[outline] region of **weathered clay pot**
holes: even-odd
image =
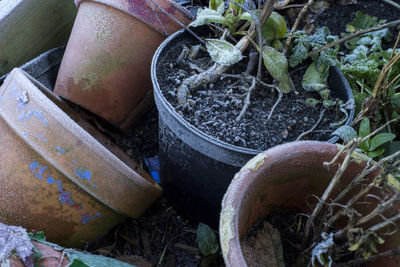
[[[162,189],[147,173],[143,171],[127,156],[112,145],[84,121],[56,96],[18,69],[14,69],[0,88],[0,142],[2,150],[0,154],[0,221],[4,223],[23,226],[29,229],[43,230],[50,241],[70,247],[82,247],[86,242],[91,241],[111,228],[125,217],[139,217],[155,199],[161,195]],[[81,123],[92,135],[77,123]]]
[[[60,69],[54,92],[59,95],[81,106],[98,115],[121,129],[125,130],[131,126],[146,112],[153,102],[152,89],[150,75],[150,67],[151,59],[158,45],[163,41],[165,36],[174,32],[182,27],[150,1],[142,0],[75,0],[79,9]],[[171,0],[154,0],[158,5],[182,23],[188,24],[190,13]]]
[[[300,141],[277,146],[258,155],[252,159],[236,174],[225,195],[222,204],[219,229],[221,246],[226,266],[247,266],[246,262],[241,249],[241,241],[252,226],[273,211],[283,212],[288,211],[309,213],[315,199],[312,195],[321,196],[337,169],[337,165],[328,169],[324,168],[323,163],[332,159],[338,151],[337,146],[329,143],[312,141]],[[365,166],[365,162],[354,162],[349,165],[342,178],[341,188],[350,182]],[[396,248],[399,244],[400,231],[393,235],[384,237],[385,243],[378,248],[379,251]],[[398,266],[399,257],[394,258],[382,258],[365,266]],[[365,205],[357,211],[365,214],[373,209],[375,205]],[[332,197],[339,192],[335,191]],[[379,195],[379,191],[373,193]]]

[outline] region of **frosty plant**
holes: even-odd
[[[400,165],[399,155],[400,151],[374,162],[367,157],[363,158],[355,152],[358,147],[367,141],[373,140],[377,133],[390,123],[397,122],[400,118],[391,121],[365,136],[355,138],[346,144],[330,162],[324,162],[325,167],[330,168],[335,164],[339,166],[332,180],[321,197],[320,197],[307,222],[304,229],[305,240],[310,238],[312,242],[312,253],[310,261],[313,266],[319,266],[318,263],[324,266],[331,266],[340,262],[337,266],[353,266],[385,256],[392,256],[400,253],[400,247],[394,247],[390,250],[378,253],[377,247],[385,242],[386,237],[394,234],[397,230],[396,224],[400,218],[399,211],[400,196],[399,185],[395,175]],[[336,197],[332,198],[333,193],[338,187],[344,173],[350,164],[360,163],[360,157],[366,161],[366,167],[358,173],[348,185],[339,189],[339,193]],[[347,223],[342,227],[337,229],[333,226],[339,219]],[[360,212],[359,207],[367,205],[373,206],[368,212]],[[351,260],[343,262],[343,257],[348,258],[352,254]]]
[[[322,118],[324,110],[334,107],[341,110],[345,117],[331,126],[336,129],[347,120],[347,113],[345,109],[354,103],[342,103],[329,99],[330,92],[327,88],[327,81],[330,67],[338,64],[337,55],[340,44],[366,33],[379,30],[400,24],[400,20],[366,29],[358,30],[340,39],[330,34],[328,28],[319,28],[312,36],[296,29],[306,11],[315,1],[310,0],[304,5],[289,33],[285,19],[273,10],[283,8],[290,2],[286,1],[269,0],[262,4],[259,0],[256,7],[252,0],[246,5],[244,0],[211,0],[208,7],[198,10],[196,20],[191,23],[189,27],[196,27],[204,25],[210,26],[214,31],[216,38],[203,39],[187,28],[202,45],[183,49],[177,63],[192,54],[193,50],[206,49],[212,60],[212,64],[204,68],[190,62],[191,68],[197,72],[186,78],[179,84],[176,94],[178,103],[183,107],[193,105],[193,101],[188,101],[190,93],[201,87],[214,82],[221,78],[229,77],[246,81],[247,86],[241,86],[246,93],[244,98],[242,110],[236,119],[237,122],[241,120],[250,104],[251,95],[257,86],[261,88],[271,88],[279,93],[278,99],[271,109],[267,120],[271,118],[272,113],[284,94],[294,91],[294,84],[288,72],[289,65],[295,67],[302,63],[308,58],[312,58],[312,63],[308,67],[303,78],[302,87],[307,91],[317,91],[321,94],[321,99],[310,99],[306,102],[312,105],[323,105],[325,109],[320,113]],[[248,54],[248,64],[246,70],[241,74],[226,74],[230,67],[242,60],[244,53]],[[267,84],[261,80],[264,67],[276,82],[272,84]],[[256,76],[252,76],[252,70],[258,64]]]

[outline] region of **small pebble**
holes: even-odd
[[[304,117],[304,122],[308,122],[308,120],[309,120],[307,116]]]

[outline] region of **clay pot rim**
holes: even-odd
[[[30,91],[31,95],[33,94],[36,100],[41,103],[46,103],[47,110],[53,114],[53,118],[68,127],[68,132],[83,140],[88,144],[91,144],[92,152],[97,154],[101,158],[110,166],[122,173],[126,178],[126,180],[138,186],[142,186],[151,194],[158,196],[162,195],[162,187],[148,174],[149,178],[153,179],[153,183],[136,172],[121,160],[96,139],[85,130],[76,122],[63,110],[57,105],[56,101],[62,101],[60,98],[37,81],[24,71],[18,68],[14,68],[9,74],[2,85],[5,91],[7,84],[11,82],[14,75],[21,73],[26,80],[37,88],[34,92]],[[46,158],[46,160],[67,177],[77,186],[91,196],[116,212],[120,214],[131,216],[126,212],[121,212],[121,210],[126,210],[126,208],[115,206],[99,197],[93,192],[89,190],[73,179],[71,179],[66,169],[51,158]],[[44,157],[39,148],[31,145],[30,147],[37,153]],[[19,137],[29,144],[29,140],[25,137],[17,132],[11,127]],[[134,179],[132,177],[140,177],[140,180]],[[47,94],[51,95],[54,99],[50,99]],[[3,118],[6,122],[10,125],[7,119]],[[2,95],[4,91],[0,91],[0,95]],[[120,202],[117,201],[113,204]],[[41,90],[46,90],[45,92]]]
[[[337,145],[326,142],[316,141],[296,141],[279,145],[271,148],[259,154],[244,165],[240,171],[235,176],[228,188],[224,196],[222,203],[222,207],[219,226],[220,237],[225,237],[226,239],[221,238],[220,242],[225,264],[232,262],[236,262],[240,266],[247,266],[241,248],[239,233],[239,213],[241,206],[241,204],[254,180],[253,178],[257,173],[261,171],[266,164],[264,161],[267,160],[269,166],[276,164],[285,159],[285,155],[296,153],[296,150],[301,150],[301,152],[321,151],[330,151],[330,153],[335,153],[332,151],[338,151]],[[249,179],[245,179],[249,172],[254,172]]]
[[[78,8],[81,3],[86,1],[91,2],[93,2],[101,4],[112,7],[135,18],[139,20],[158,32],[166,36],[169,36],[170,34],[168,30],[164,31],[159,27],[155,26],[159,24],[158,19],[156,23],[151,23],[151,21],[146,21],[146,17],[142,17],[142,15],[138,14],[134,11],[129,9],[130,8],[124,8],[123,4],[121,0],[116,1],[112,0],[74,0],[75,4]],[[173,0],[165,0],[165,1],[170,3],[170,5],[180,12],[190,21],[194,18],[193,17],[189,10],[183,7]],[[168,13],[173,16],[174,15],[169,12]],[[176,24],[175,20],[173,23]],[[158,8],[156,7],[151,7],[154,8]],[[147,5],[147,1],[145,1],[146,3]]]

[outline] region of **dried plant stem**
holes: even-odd
[[[281,100],[283,96],[283,94],[278,88],[278,93],[279,93],[277,101],[275,103],[271,109],[266,121],[267,123],[268,121],[271,117],[276,107],[277,107]]]
[[[310,57],[319,53],[322,51],[327,49],[341,44],[349,40],[359,36],[367,33],[376,31],[391,27],[395,27],[399,25],[400,25],[400,19],[388,23],[377,26],[367,29],[358,31],[350,35],[344,37],[336,41],[332,42],[320,47],[320,48],[310,51],[307,56]]]
[[[387,175],[386,171],[390,171],[386,169],[384,174],[380,173],[380,175],[376,175],[373,181],[365,187],[363,188],[348,201],[345,206],[344,206],[333,215],[325,225],[322,232],[326,232],[332,225],[333,223],[348,211],[350,207],[354,205],[359,199],[369,193],[369,191],[377,185],[377,181],[378,179]],[[395,152],[397,153],[393,153],[393,154],[382,159],[371,167],[369,167],[370,160],[367,165],[364,169],[346,188],[342,190],[336,198],[335,197],[334,203],[338,203],[350,190],[354,188],[354,184],[355,185],[359,183],[368,175],[380,168],[383,168],[384,164],[394,159],[400,155],[400,151]],[[399,160],[392,165],[396,166],[400,164]]]
[[[384,257],[392,257],[396,255],[400,254],[400,246],[397,247],[397,248],[390,250],[371,256],[368,258],[367,259],[363,258],[359,258],[342,263],[335,265],[337,267],[359,266],[364,263],[371,262]]]
[[[399,9],[400,9],[400,5],[395,2],[391,0],[382,0],[385,2]]]
[[[369,228],[367,231],[375,232],[380,230],[400,219],[400,213],[398,213],[398,214],[390,218],[389,218],[378,224],[376,224]]]
[[[333,178],[320,199],[317,204],[312,213],[309,220],[307,222],[305,228],[305,235],[306,239],[308,239],[310,228],[315,219],[321,210],[323,206],[323,203],[325,203],[339,182],[344,172],[349,164],[351,159],[351,155],[355,149],[355,147],[351,147],[347,153],[342,163],[339,168],[336,172]]]
[[[287,49],[288,49],[291,42],[293,38],[294,32],[296,31],[299,24],[305,13],[309,7],[310,6],[314,3],[314,0],[308,0],[308,1],[301,10],[298,15],[292,28],[288,38],[285,44],[284,52],[282,53],[286,54]]]
[[[239,122],[246,112],[250,104],[251,104],[250,99],[252,91],[255,89],[256,85],[256,79],[254,76],[252,79],[252,83],[248,90],[245,101],[244,105],[240,113],[237,117],[235,121],[237,122],[235,123]]]
[[[205,45],[205,43],[203,39],[202,39],[196,34],[188,27],[183,23],[177,19],[169,13],[157,3],[153,0],[146,0],[149,1],[164,13],[171,19],[174,21],[183,28],[193,35],[201,44]],[[186,15],[186,12],[185,13]]]
[[[326,111],[326,109],[323,109],[320,113],[319,118],[318,120],[312,128],[304,132],[297,137],[296,141],[299,141],[300,140],[305,136],[309,134],[315,130],[318,126],[322,120]]]
[[[377,205],[375,209],[368,214],[361,218],[357,221],[356,226],[358,226],[360,225],[368,222],[377,216],[378,216],[393,206],[393,204],[399,200],[400,192],[399,190],[395,195],[395,196],[390,197],[390,199],[389,200],[384,202]]]

